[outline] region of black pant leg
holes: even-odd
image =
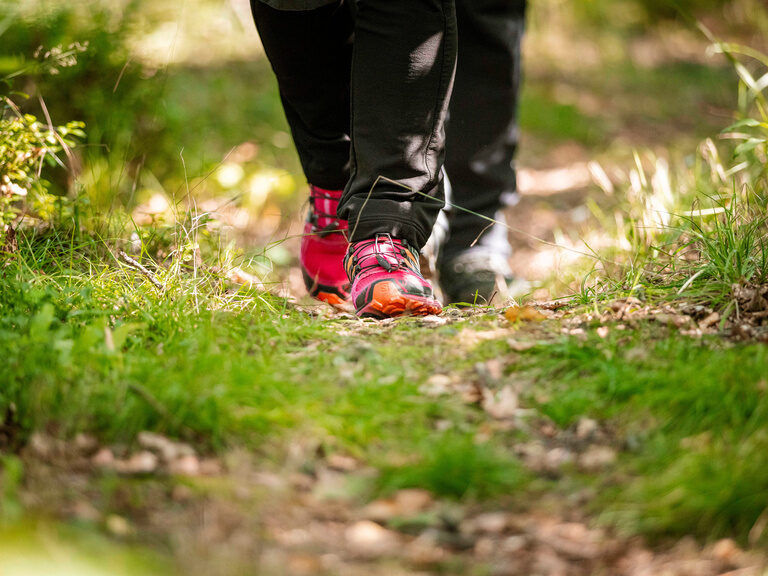
[[[282,102],[305,175],[310,183],[325,189],[343,189],[349,179],[350,133],[350,77],[354,20],[352,16],[352,0],[341,0],[328,6],[308,11],[290,11],[276,10],[257,0],[251,0],[251,6],[257,28],[267,56],[277,77]]]
[[[340,214],[350,221],[351,241],[370,238],[379,233],[389,233],[421,248],[425,243],[443,203],[441,167],[444,159],[444,125],[455,69],[457,44],[454,0],[359,0],[357,8],[352,73],[352,173],[340,206]]]
[[[518,142],[517,110],[521,71],[521,44],[525,20],[526,0],[456,0],[459,37],[459,52],[455,86],[450,106],[450,117],[447,129],[446,171],[452,186],[452,203],[492,218],[502,206],[514,200],[516,189],[514,158]],[[506,231],[497,226],[487,231],[489,221],[454,209],[450,215],[450,237],[444,248],[444,257],[450,259],[452,254],[466,249],[482,234],[480,244],[484,239],[503,250],[506,244]]]

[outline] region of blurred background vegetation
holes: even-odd
[[[282,246],[269,243],[287,236],[303,203],[304,183],[281,110],[275,84],[251,23],[247,1],[87,0],[80,2],[25,0],[0,0],[0,88],[6,119],[22,113],[34,115],[38,129],[83,122],[69,127],[71,141],[51,143],[43,174],[46,190],[33,189],[14,213],[7,208],[5,218],[47,219],[76,214],[78,227],[112,239],[139,235],[149,248],[164,224],[173,225],[194,204],[205,217],[208,231],[217,230],[238,241],[240,254],[256,253],[271,245],[270,258],[283,264],[291,258]],[[726,59],[707,54],[708,41],[695,25],[701,20],[713,33],[760,49],[768,34],[768,13],[760,0],[682,0],[673,3],[656,0],[592,0],[576,3],[559,0],[532,2],[526,53],[526,81],[521,112],[523,135],[521,167],[552,168],[587,159],[611,162],[631,159],[634,149],[687,149],[731,123],[736,105],[736,75]],[[6,188],[6,204],[20,199]],[[61,152],[77,141],[73,154]],[[26,168],[37,170],[31,159]],[[141,228],[151,223],[153,232]],[[10,128],[0,138],[9,138]]]

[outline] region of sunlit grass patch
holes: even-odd
[[[449,433],[444,436],[433,439],[421,451],[421,457],[415,462],[401,466],[384,466],[378,488],[384,492],[405,488],[420,488],[428,490],[437,496],[455,499],[480,500],[496,497],[519,495],[526,485],[529,476],[518,461],[505,450],[491,443],[478,443],[469,438]]]
[[[8,526],[0,526],[0,570],[3,576],[27,576],[31,574],[46,574],[52,576],[150,576],[170,573],[170,563],[151,551],[119,545],[98,534],[40,521]]]
[[[573,428],[582,417],[596,418],[612,431],[614,444],[624,447],[619,474],[609,471],[604,475],[605,489],[594,503],[595,510],[608,522],[630,532],[639,531],[658,536],[693,534],[706,538],[737,536],[746,542],[751,530],[765,509],[764,456],[768,402],[765,379],[768,372],[768,352],[763,345],[722,346],[715,342],[672,336],[661,337],[645,331],[619,332],[605,340],[593,335],[586,341],[565,338],[560,343],[526,352],[523,370],[534,370],[539,376],[531,392],[531,400],[562,429]]]

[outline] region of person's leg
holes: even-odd
[[[338,218],[337,206],[349,177],[350,131],[350,77],[353,27],[352,0],[337,0],[326,6],[304,11],[277,10],[257,0],[252,0],[252,12],[267,56],[277,77],[281,99],[305,175],[310,183],[309,212],[301,242],[299,261],[308,292],[317,299],[336,305],[343,304],[349,297],[349,281],[342,265],[347,250],[346,222]]]
[[[302,11],[277,10],[257,0],[251,0],[252,12],[265,52],[277,78],[281,99],[305,175],[311,184],[330,190],[343,189],[349,179],[350,129],[350,73],[352,58],[352,42],[354,22],[352,15],[351,0],[341,0],[317,9]]]
[[[457,43],[454,0],[359,0],[357,8],[352,73],[352,172],[340,208],[340,214],[348,219],[352,242],[373,238],[378,233],[387,233],[420,249],[425,243],[443,203],[441,167],[443,163],[445,138],[444,125],[455,70]]]
[[[525,0],[456,0],[459,32],[459,55],[455,87],[451,101],[447,148],[446,171],[451,183],[454,204],[490,218],[502,217],[501,208],[515,201],[516,189],[514,158],[518,142],[517,111],[521,72],[521,44],[525,20]],[[488,220],[457,209],[449,210],[449,238],[441,248],[440,263],[441,283],[449,300],[464,300],[478,289],[480,297],[489,298],[496,284],[493,272],[503,272],[510,252],[506,229],[498,225],[489,226]],[[482,268],[489,268],[490,274],[482,274]],[[469,286],[449,286],[469,282]]]
[[[419,274],[418,252],[428,239],[443,203],[444,126],[455,70],[457,44],[454,0],[359,0],[356,18],[352,73],[352,136],[351,175],[338,212],[349,220],[350,248],[345,263],[351,282],[351,298],[359,315],[384,317],[405,314],[438,314],[442,307],[433,297],[431,285]]]

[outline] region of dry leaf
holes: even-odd
[[[520,321],[527,322],[542,321],[546,319],[546,316],[531,306],[514,306],[507,309],[504,313],[505,318],[512,323]]]
[[[720,321],[720,314],[717,312],[713,312],[705,318],[699,324],[702,329],[706,329],[714,325]]]

